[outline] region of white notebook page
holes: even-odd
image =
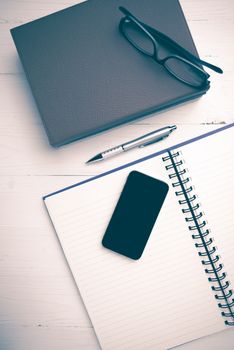
[[[141,259],[134,261],[102,247],[101,242],[104,233],[128,174],[132,170],[136,170],[170,183],[161,157],[156,157],[87,183],[46,198],[45,202],[56,231],[96,332],[102,349],[107,350],[132,349],[136,350],[159,349],[166,349],[202,336],[222,330],[225,326],[199,257],[189,231],[173,188],[171,186],[168,194]],[[193,144],[184,146],[183,151],[184,156],[191,158],[202,140]],[[205,144],[216,137],[223,138],[228,130],[204,139]],[[215,191],[222,198],[222,189],[219,185]],[[224,167],[226,162],[221,157],[219,166]],[[208,171],[210,164],[204,163],[204,169]],[[223,218],[224,223],[226,219],[226,213]],[[199,182],[204,180],[198,177]],[[213,148],[217,146],[214,141]]]

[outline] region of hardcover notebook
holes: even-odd
[[[193,139],[59,191],[45,196],[44,200],[65,255],[84,302],[102,348],[106,350],[119,350],[166,349],[221,330],[234,324],[234,302],[233,298],[234,270],[233,252],[234,248],[234,237],[233,233],[234,221],[233,213],[234,189],[233,184],[234,162],[233,155],[234,123],[220,129]],[[135,261],[104,248],[101,243],[104,233],[128,174],[135,170],[169,183],[170,188],[141,259]]]
[[[90,0],[15,28],[10,31],[12,35],[35,99],[51,145],[58,146],[96,133],[156,111],[191,99],[202,95],[206,91],[190,87],[178,81],[167,73],[165,69],[148,58],[138,52],[123,38],[118,28],[119,22],[123,15],[118,9],[119,5],[124,6],[145,22],[168,35],[195,55],[197,52],[178,0]],[[162,56],[166,54],[162,51]]]

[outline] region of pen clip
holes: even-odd
[[[155,143],[160,141],[164,139],[169,136],[169,135],[170,134],[166,135],[158,139],[158,138],[155,139],[148,142],[144,144],[139,146],[139,148],[142,148]]]

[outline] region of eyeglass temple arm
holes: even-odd
[[[185,57],[196,63],[199,63],[213,70],[218,73],[223,73],[223,70],[220,68],[203,60],[202,60],[191,53],[177,43],[172,39],[166,35],[159,31],[154,28],[151,27],[142,22],[140,22],[141,24],[145,26],[148,31],[155,37],[160,39],[164,41],[173,48],[180,51]]]

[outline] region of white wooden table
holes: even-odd
[[[101,134],[66,146],[56,150],[49,146],[41,121],[9,32],[10,28],[77,3],[73,0],[0,0],[0,168],[0,350],[37,350],[41,349],[62,350],[94,350],[99,348],[92,326],[70,272],[41,199],[42,195],[107,170],[121,162],[125,163],[169,145],[208,131],[234,121],[234,0],[180,0],[201,57],[224,68],[224,75],[211,74],[211,89],[207,94],[198,100]],[[109,147],[151,131],[160,126],[177,123],[179,129],[165,142],[140,150],[134,150],[111,160],[88,167],[83,163],[96,153]],[[217,349],[228,350],[234,349],[234,330],[230,330],[181,346],[181,350]]]

